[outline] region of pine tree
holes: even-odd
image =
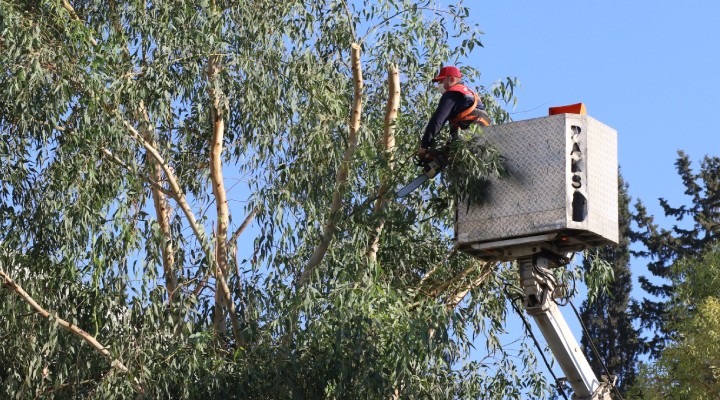
[[[640,364],[638,377],[635,384],[626,397],[630,399],[716,399],[720,390],[720,380],[717,375],[717,367],[720,363],[720,296],[717,289],[720,284],[720,242],[714,241],[702,255],[676,262],[676,268],[682,272],[683,280],[676,287],[676,300],[668,312],[672,317],[672,327],[674,334],[661,353],[652,363]]]
[[[638,304],[634,306],[634,312],[641,317],[642,327],[655,333],[646,341],[644,350],[654,357],[659,355],[671,334],[669,309],[674,302],[676,285],[683,280],[682,273],[675,266],[677,261],[683,259],[692,259],[705,251],[708,244],[717,240],[720,236],[720,158],[707,156],[703,160],[697,173],[693,172],[689,158],[684,152],[679,151],[675,165],[685,187],[685,194],[691,198],[691,205],[672,206],[663,197],[659,200],[666,216],[674,218],[678,223],[670,229],[661,228],[648,213],[642,202],[638,200],[633,218],[639,229],[633,232],[633,240],[641,243],[645,249],[633,252],[637,256],[649,258],[648,269],[653,276],[660,278],[661,282],[652,282],[645,276],[640,276],[639,281],[643,290],[658,299],[645,298]],[[687,219],[691,222],[683,224]]]
[[[620,243],[616,246],[607,246],[600,249],[597,256],[611,264],[614,275],[614,279],[606,292],[599,293],[593,301],[584,300],[581,310],[581,316],[590,336],[582,335],[581,344],[597,377],[608,374],[602,366],[603,362],[609,373],[618,377],[617,385],[622,394],[632,384],[635,374],[634,366],[640,349],[638,334],[632,323],[632,318],[628,312],[632,282],[629,264],[630,260],[629,242],[631,215],[629,209],[630,198],[628,194],[628,186],[621,176],[619,182],[619,221]],[[591,346],[591,340],[597,348],[600,358],[596,356]],[[590,267],[590,260],[584,260],[584,266],[587,271]]]

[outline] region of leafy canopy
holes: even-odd
[[[0,397],[145,398],[373,398],[397,395],[408,398],[541,397],[547,385],[534,368],[535,356],[524,343],[519,349],[503,347],[496,336],[503,331],[507,305],[499,290],[517,275],[511,267],[488,265],[452,252],[453,193],[439,179],[401,203],[391,200],[377,212],[370,202],[383,182],[398,185],[418,173],[404,155],[412,154],[438,96],[427,89],[440,63],[456,63],[482,43],[465,7],[422,1],[152,1],[0,2],[0,200],[0,267],[50,312],[49,321],[34,313],[16,293],[4,289],[0,295]],[[394,62],[401,74],[402,99],[395,127],[395,147],[386,151],[377,144],[384,128],[387,70]],[[488,88],[475,84],[481,73],[469,66],[462,66],[469,85],[477,87],[495,123],[508,120],[501,104],[513,100],[513,79]],[[97,338],[130,372],[117,371],[103,356],[51,322],[56,314]],[[297,285],[310,256],[325,239],[330,245],[307,285]],[[352,43],[361,45],[363,90],[356,94],[349,55]],[[347,132],[354,97],[362,99],[361,124],[353,147]],[[377,262],[369,263],[364,251],[381,219],[384,223]],[[472,362],[468,357],[478,335],[486,339],[487,354]],[[429,197],[449,199],[446,205],[427,206]],[[330,214],[336,192],[342,207]],[[323,237],[326,225],[332,224],[332,237]],[[254,228],[244,232],[245,215]],[[337,179],[342,168],[347,167],[346,179]]]

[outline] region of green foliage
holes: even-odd
[[[642,327],[655,333],[646,343],[647,349],[654,356],[658,356],[666,341],[672,333],[668,311],[676,296],[676,286],[683,278],[673,264],[681,260],[686,259],[691,260],[704,251],[707,245],[720,239],[720,209],[716,206],[720,200],[720,158],[707,156],[703,159],[697,172],[693,171],[688,156],[680,151],[675,165],[685,188],[685,193],[690,199],[690,204],[674,207],[661,197],[660,202],[666,215],[672,217],[678,222],[670,229],[664,229],[656,224],[640,201],[636,205],[636,211],[633,217],[637,227],[632,236],[633,240],[642,243],[644,249],[633,253],[638,256],[649,257],[648,269],[655,277],[663,279],[660,283],[654,283],[643,276],[638,277],[641,287],[653,297],[643,299],[634,312],[641,317]]]
[[[720,390],[720,300],[717,296],[717,286],[711,286],[720,271],[720,248],[716,243],[707,250],[699,260],[684,260],[681,264],[682,274],[687,278],[677,287],[678,299],[671,309],[673,337],[653,364],[642,366],[638,380],[629,397],[635,399],[715,399]]]
[[[479,33],[462,4],[439,9],[429,1],[200,1],[76,1],[72,13],[59,2],[0,2],[0,183],[0,267],[45,308],[94,335],[130,372],[114,370],[108,359],[50,321],[38,317],[13,291],[0,291],[0,397],[17,398],[373,398],[390,396],[396,390],[406,398],[543,397],[545,386],[531,351],[504,348],[496,341],[505,320],[504,298],[486,295],[503,287],[498,275],[473,288],[465,286],[479,275],[475,260],[458,256],[442,263],[453,242],[446,231],[453,218],[452,207],[425,208],[427,193],[417,193],[402,204],[392,201],[379,213],[364,201],[375,196],[382,175],[406,182],[417,170],[399,161],[392,172],[376,144],[383,128],[388,62],[397,63],[401,72],[403,100],[396,125],[397,159],[414,152],[421,127],[438,99],[427,84],[440,63],[458,63],[462,54],[480,46]],[[211,248],[217,223],[208,166],[214,114],[223,116],[226,127],[223,157],[233,233],[249,210],[258,209],[254,231],[244,233],[230,262],[228,285],[238,310],[244,346],[230,334],[230,321],[214,328],[216,281]],[[300,290],[295,284],[322,233],[335,187],[335,175],[347,146],[348,117],[353,94],[348,51],[354,41],[363,47],[364,107],[357,151],[353,155],[339,213],[332,216],[337,232],[311,283]],[[171,201],[170,236],[163,237],[150,194],[151,154],[130,134],[129,125],[155,144],[206,236],[195,235],[177,202]],[[493,89],[478,88],[495,122],[508,118],[499,106],[513,100],[513,79]],[[418,290],[422,276],[440,262],[443,266],[433,281],[434,289],[466,270],[469,274],[433,298]],[[464,159],[469,169],[489,175],[499,170],[498,155],[489,148]],[[385,221],[377,264],[369,267],[363,251],[380,218]],[[171,242],[178,289],[170,302],[161,249]],[[475,335],[487,336],[489,352],[482,362],[468,361]],[[432,181],[429,195],[451,199],[455,194],[444,185]],[[446,300],[467,289],[469,293],[456,308],[448,308]],[[212,59],[221,66],[216,76],[207,72]],[[470,83],[480,72],[464,66]],[[169,190],[167,173],[155,183]]]
[[[717,287],[720,287],[720,242],[716,241],[707,245],[705,250],[699,258],[687,258],[680,261],[674,267],[675,274],[682,278],[682,282],[678,285],[676,298],[673,307],[674,312],[692,311],[697,301],[710,297],[718,297]]]
[[[447,171],[444,175],[449,187],[449,191],[454,194],[457,200],[468,207],[482,204],[487,200],[489,180],[491,178],[506,178],[508,174],[504,164],[504,159],[498,150],[489,145],[480,144],[476,139],[456,139],[450,145]]]
[[[605,259],[601,257],[599,249],[592,249],[583,252],[583,262],[587,266],[585,275],[588,288],[587,302],[591,303],[597,300],[600,295],[609,295],[608,287],[614,281],[614,273],[613,266]]]

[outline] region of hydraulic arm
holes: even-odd
[[[573,398],[577,400],[612,400],[610,393],[614,384],[614,378],[602,376],[602,381],[598,380],[554,300],[555,296],[556,282],[550,270],[552,259],[537,255],[519,258],[519,269],[521,281],[525,295],[524,304],[527,313],[533,317],[559,365],[565,374],[565,378],[573,390]]]

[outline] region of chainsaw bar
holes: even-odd
[[[397,195],[400,199],[413,191],[429,179],[428,175],[423,173],[417,177],[410,183],[398,191]]]
[[[397,195],[399,199],[407,195],[416,189],[428,180],[433,178],[444,170],[447,165],[447,147],[444,147],[439,150],[431,149],[425,158],[419,160],[418,165],[423,168],[423,173],[418,176],[410,183],[398,191]]]

